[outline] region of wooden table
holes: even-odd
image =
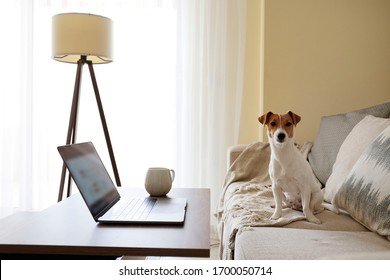
[[[80,195],[76,194],[51,207],[36,213],[22,212],[0,220],[0,252],[2,259],[11,258],[70,258],[111,258],[125,255],[140,256],[172,256],[195,257],[209,257],[210,251],[210,189],[173,188],[167,196],[174,197],[187,197],[187,210],[184,225],[109,225],[96,223],[92,217]],[[130,195],[134,196],[147,195],[144,189],[138,188],[130,188],[120,187],[119,190],[122,196]]]

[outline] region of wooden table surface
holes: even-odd
[[[107,257],[117,257],[125,255],[140,256],[172,256],[195,257],[208,257],[210,253],[210,190],[202,188],[173,188],[167,196],[174,197],[183,197],[187,199],[187,210],[184,225],[109,225],[96,223],[92,217],[80,195],[75,194],[59,203],[40,212],[33,213],[25,212],[18,213],[0,220],[0,253],[3,258],[12,258],[17,255],[26,257],[36,255],[43,257],[52,255],[59,256],[90,257],[94,256]],[[120,187],[119,190],[122,196],[148,196],[144,189]]]

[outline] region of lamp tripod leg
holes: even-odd
[[[84,62],[81,58],[78,62],[73,96],[72,103],[71,111],[69,121],[66,144],[74,144],[76,139],[77,116],[78,112],[79,94],[81,81],[82,69]],[[66,166],[64,162],[63,165],[61,175],[60,185],[58,197],[58,202],[62,201],[63,195],[65,182],[66,172]],[[69,173],[68,180],[67,197],[69,197],[71,192],[71,177]]]
[[[115,158],[111,142],[107,125],[101,100],[98,88],[94,71],[93,66],[91,61],[87,61],[92,82],[98,107],[99,112],[103,128],[109,154],[114,174],[117,186],[121,186],[121,184]]]

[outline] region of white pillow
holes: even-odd
[[[366,147],[386,128],[390,125],[390,119],[379,118],[369,115],[367,115],[355,126],[346,138],[340,148],[333,166],[332,172],[325,185],[324,200],[331,204],[337,192],[354,165],[361,155]]]

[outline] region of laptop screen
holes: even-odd
[[[58,147],[58,150],[62,157],[83,198],[95,219],[109,209],[119,198],[119,194],[108,173],[94,147],[91,142],[69,145]]]

